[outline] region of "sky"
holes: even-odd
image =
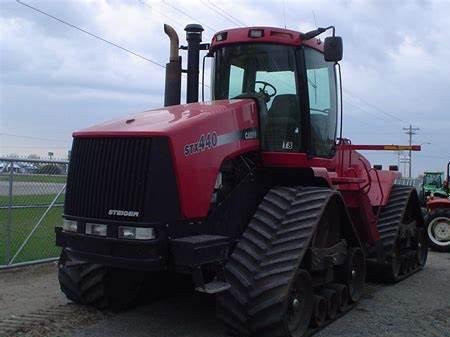
[[[216,31],[241,25],[282,27],[305,32],[320,26],[336,25],[336,33],[344,39],[344,58],[341,62],[344,92],[344,135],[356,144],[407,144],[408,138],[403,129],[411,124],[419,129],[413,139],[415,144],[423,144],[423,151],[413,154],[413,176],[427,170],[443,170],[450,158],[450,66],[447,62],[450,58],[450,1],[436,0],[383,1],[255,0],[226,1],[190,0],[22,0],[28,4],[161,64],[168,62],[169,42],[163,31],[163,23],[171,24],[179,33],[181,42],[185,44],[183,27],[189,23],[201,23],[205,28],[204,41],[209,40]],[[63,159],[70,148],[71,132],[111,119],[163,106],[164,69],[159,66],[64,25],[11,0],[0,0],[0,156],[15,154],[22,156],[34,154],[44,157],[50,152]],[[398,164],[397,152],[363,152],[373,164]]]

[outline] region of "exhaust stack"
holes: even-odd
[[[179,48],[179,39],[177,34],[173,27],[169,26],[171,25],[164,24],[164,31],[168,36],[170,40],[170,56],[169,63],[166,64],[165,91],[164,106],[179,105],[181,100],[181,76],[182,72],[181,63],[182,62],[181,57],[178,52]]]

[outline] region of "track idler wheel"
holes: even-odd
[[[424,230],[419,230],[418,234],[417,243],[417,252],[416,256],[418,267],[422,267],[426,264],[428,252],[428,240],[427,235]]]
[[[412,271],[416,269],[418,265],[417,266],[416,254],[412,253],[414,254],[411,254],[410,259],[411,262],[410,267],[410,271]]]
[[[394,281],[398,279],[402,271],[404,262],[400,253],[400,249],[398,245],[396,245],[392,254],[388,259],[389,271],[388,269],[389,274],[389,278]]]
[[[314,298],[314,310],[311,321],[311,325],[314,327],[320,327],[325,323],[327,315],[327,301],[325,297],[317,295],[315,295]]]
[[[349,294],[347,286],[343,284],[330,284],[325,287],[332,289],[337,292],[338,300],[338,310],[339,312],[343,312],[348,308],[349,302]]]
[[[357,302],[360,298],[362,294],[364,286],[366,275],[366,263],[364,254],[361,248],[355,247],[350,250],[346,261],[343,267],[338,270],[338,277],[341,282],[347,285],[349,302]]]
[[[314,297],[311,277],[307,271],[303,270],[299,270],[295,278],[295,280],[290,287],[287,305],[287,312],[285,316],[287,319],[287,327],[291,336],[303,336],[307,330],[313,313],[314,305]]]
[[[409,272],[410,266],[410,262],[408,257],[407,256],[403,256],[401,259],[401,269],[400,267],[401,274],[407,274]]]
[[[326,288],[319,291],[320,295],[326,298],[327,306],[327,317],[332,320],[336,317],[339,304],[339,300],[338,295],[336,291],[332,289],[326,289]]]

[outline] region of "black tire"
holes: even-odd
[[[65,250],[62,251],[58,265],[58,277],[61,289],[68,299],[78,304],[93,306],[100,310],[108,308],[114,311],[123,311],[135,305],[144,280],[144,273],[137,271],[110,268],[97,264],[90,263],[77,259]]]
[[[273,337],[299,337],[305,334],[311,321],[314,305],[314,296],[309,273],[300,267],[306,250],[310,246],[321,219],[331,201],[338,197],[337,193],[326,188],[306,187],[295,188],[279,187],[270,190],[264,198],[225,267],[225,275],[232,288],[217,296],[217,313],[228,331],[232,336]],[[297,306],[292,297],[293,288],[302,293],[301,315],[292,315],[292,308]],[[331,237],[331,233],[326,235]]]
[[[450,215],[450,209],[446,208],[438,208],[433,210],[427,215],[425,220],[427,232],[428,242],[430,247],[434,250],[442,252],[450,252],[450,240],[440,240],[436,233],[436,226],[440,224],[440,223],[444,224],[446,218],[447,226],[447,231],[449,231]]]

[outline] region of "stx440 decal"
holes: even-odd
[[[186,144],[184,147],[184,155],[187,156],[211,149],[217,146],[218,140],[217,134],[213,131],[214,132],[207,133],[206,136],[204,134],[200,135],[199,139],[196,143]]]
[[[192,143],[184,145],[184,155],[188,156],[212,149],[219,146],[243,140],[252,140],[257,139],[258,133],[256,128],[250,128],[246,129],[240,130],[233,132],[219,135],[214,131],[210,132],[206,134],[201,134],[197,142]]]

